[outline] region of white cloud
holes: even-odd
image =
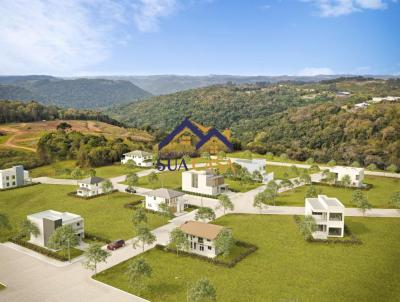
[[[297,73],[296,75],[301,76],[309,76],[326,75],[332,75],[335,73],[330,68],[322,67],[324,68],[307,67]]]
[[[149,32],[158,30],[159,26],[160,19],[164,18],[174,13],[177,8],[177,0],[138,0],[136,4],[134,4],[134,20],[139,30],[143,32]]]
[[[323,17],[333,17],[351,14],[351,13],[358,12],[369,9],[370,10],[381,10],[387,8],[387,3],[383,0],[303,0],[303,2],[311,2],[318,7],[320,15]]]

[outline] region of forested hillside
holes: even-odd
[[[100,79],[79,79],[67,80],[54,78],[46,79],[27,78],[26,80],[21,80],[16,77],[2,79],[2,82],[6,84],[0,84],[0,99],[27,101],[34,100],[45,104],[49,104],[71,108],[99,108],[117,104],[124,104],[149,97],[151,94],[128,81],[116,81]]]
[[[271,152],[277,155],[284,153],[290,158],[302,161],[312,158],[318,162],[326,163],[332,159],[341,164],[351,165],[356,162],[363,166],[374,164],[383,169],[393,164],[400,168],[400,104],[383,103],[372,105],[368,109],[348,111],[334,104],[326,104],[312,105],[287,111],[273,116],[265,120],[253,142],[249,143],[248,147],[252,150],[260,153]]]

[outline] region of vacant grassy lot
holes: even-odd
[[[60,211],[68,211],[82,216],[85,221],[85,231],[112,240],[120,238],[125,239],[132,238],[135,234],[132,224],[131,219],[134,210],[124,208],[124,204],[142,199],[140,196],[121,193],[114,193],[108,196],[104,196],[88,200],[81,199],[67,195],[68,192],[72,192],[77,187],[71,186],[49,185],[35,185],[37,186],[26,187],[8,191],[0,192],[0,212],[7,215],[13,228],[12,230],[0,230],[0,241],[4,241],[17,231],[17,225],[29,214],[50,209]],[[148,214],[149,224],[152,229],[167,223],[167,218],[154,214]]]
[[[352,230],[365,244],[355,246],[338,244],[330,245],[304,242],[291,216],[255,215],[228,215],[217,220],[217,223],[233,228],[234,236],[241,240],[257,244],[260,249],[232,268],[225,268],[206,263],[200,260],[180,256],[153,249],[142,256],[152,266],[153,274],[148,286],[141,296],[152,301],[186,301],[186,286],[203,277],[208,277],[217,288],[217,301],[397,301],[400,294],[400,272],[397,265],[399,256],[400,244],[398,229],[400,228],[400,219],[390,218],[346,218],[346,222]],[[125,274],[127,261],[99,274],[94,278],[134,294]]]
[[[225,178],[225,183],[228,184],[230,189],[235,192],[246,192],[254,189],[264,184],[261,183],[256,183],[258,182],[250,183],[245,183],[241,184],[240,181],[236,180],[228,179]]]
[[[76,168],[76,160],[67,160],[65,161],[60,161],[44,166],[33,169],[30,172],[32,177],[38,177],[45,176],[54,178],[67,179],[72,179],[71,175],[66,174],[61,172],[63,169],[67,169],[72,170]],[[104,178],[109,178],[136,172],[143,170],[143,168],[137,167],[129,168],[128,166],[117,163],[112,165],[95,168],[96,172],[96,176]],[[83,173],[87,173],[82,178],[90,176],[87,174],[89,169],[82,169]]]
[[[372,189],[363,191],[374,208],[389,208],[391,207],[389,203],[392,194],[397,191],[400,191],[400,179],[381,177],[367,176],[365,178],[365,182],[373,185]],[[337,198],[346,206],[353,206],[350,201],[353,193],[355,189],[349,188],[344,188],[320,185],[314,185],[320,193],[328,196]],[[303,186],[280,194],[277,200],[277,205],[289,205],[304,206],[304,202],[307,186]]]

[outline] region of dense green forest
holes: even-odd
[[[117,81],[101,79],[65,79],[53,78],[31,77],[24,80],[17,77],[0,78],[0,92],[0,99],[27,101],[34,100],[46,104],[50,104],[70,108],[99,108],[109,106],[112,104],[124,104],[149,97],[151,94],[128,81]]]
[[[89,135],[91,134],[85,135],[76,131],[59,131],[48,133],[42,136],[38,143],[37,154],[40,161],[44,163],[50,163],[55,160],[76,159],[77,163],[80,167],[95,167],[110,164],[120,160],[123,153],[130,151],[128,145],[120,138],[109,140],[103,136]]]
[[[0,124],[4,123],[21,122],[31,122],[45,120],[65,119],[70,120],[95,120],[118,126],[123,126],[123,124],[113,119],[102,113],[92,110],[63,109],[55,106],[45,106],[33,101],[28,102],[0,100]]]
[[[383,169],[393,164],[400,168],[400,104],[375,104],[363,110],[345,110],[335,104],[324,104],[312,105],[290,110],[283,113],[277,114],[264,121],[253,141],[247,145],[248,148],[259,153],[271,152],[277,155],[284,153],[290,158],[302,161],[312,158],[319,162],[327,162],[332,159],[341,164],[350,165],[356,162],[364,166],[374,164]]]

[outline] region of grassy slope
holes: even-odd
[[[291,216],[255,215],[229,215],[219,219],[217,223],[233,228],[235,237],[258,245],[260,249],[231,269],[219,267],[196,259],[179,257],[162,251],[152,250],[144,255],[145,260],[149,262],[153,269],[153,274],[148,288],[140,295],[152,301],[184,301],[186,297],[186,281],[191,283],[202,277],[208,277],[217,288],[218,301],[396,301],[400,295],[400,273],[397,266],[400,246],[399,234],[400,220],[392,218],[346,218],[346,222],[352,230],[365,244],[359,246],[312,244],[303,240]],[[96,279],[117,287],[134,293],[129,285],[125,274],[127,261],[97,275]]]
[[[400,191],[400,179],[368,176],[365,178],[365,182],[374,185],[371,189],[364,192],[368,198],[373,207],[385,208],[389,208],[391,207],[389,203],[392,194],[397,191]],[[308,187],[304,186],[280,194],[277,200],[277,205],[289,205],[304,206],[304,198]],[[354,189],[348,188],[341,188],[328,186],[316,185],[315,186],[320,192],[330,197],[336,197],[346,206],[353,206],[350,202]]]
[[[85,220],[85,231],[110,239],[116,239],[121,238],[125,239],[133,237],[135,235],[131,221],[133,210],[124,208],[124,204],[137,200],[143,199],[143,197],[121,193],[114,193],[109,196],[104,196],[88,200],[67,196],[67,193],[74,190],[75,186],[43,185],[34,186],[1,192],[0,193],[0,213],[7,214],[13,227],[12,231],[0,231],[0,241],[4,241],[15,232],[19,222],[29,214],[50,209],[61,211],[67,211],[81,215]],[[166,223],[167,219],[159,215],[152,214],[148,214],[150,227],[153,229]]]

